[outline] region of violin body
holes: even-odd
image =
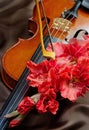
[[[18,80],[26,67],[27,61],[29,61],[35,52],[37,48],[40,44],[40,38],[39,27],[38,18],[36,6],[35,5],[33,12],[33,17],[30,19],[29,20],[28,29],[31,33],[32,31],[33,36],[27,39],[19,39],[17,43],[5,52],[2,58],[2,78],[6,85],[11,89],[13,89],[15,86]],[[55,18],[59,18],[66,7],[67,10],[71,8],[74,4],[75,3],[71,0],[62,0],[62,2],[59,1],[61,0],[55,0],[57,1],[51,0],[43,0],[45,10],[47,18],[49,22],[49,28],[51,27],[53,23],[53,19]],[[78,18],[74,20],[73,19],[72,25],[68,34],[67,32],[66,35],[69,37],[67,38],[72,38],[76,31],[80,29],[87,29],[85,30],[89,31],[89,12],[82,8],[78,10]],[[47,35],[47,29],[44,29],[44,37]],[[45,21],[43,20],[42,22],[43,28],[45,28]],[[42,11],[41,11],[41,15],[42,19],[43,19],[43,16]],[[59,34],[63,33],[61,32],[63,31],[59,31]],[[52,35],[53,35],[56,33],[54,32]],[[40,11],[41,9],[41,7],[40,6]],[[63,37],[62,38],[63,40]]]

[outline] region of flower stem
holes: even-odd
[[[37,103],[39,99],[41,94],[39,93],[36,94],[32,96],[31,95],[31,100],[32,98],[35,103],[36,104]]]
[[[19,112],[17,110],[12,112],[8,114],[7,114],[3,117],[8,118],[14,117],[19,115]]]

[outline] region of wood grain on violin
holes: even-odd
[[[33,16],[30,20],[29,18],[28,30],[34,35],[30,38],[26,39],[19,39],[18,43],[17,43],[5,52],[5,53],[2,58],[2,76],[3,80],[8,87],[12,89],[16,84],[21,75],[25,68],[28,60],[30,60],[32,56],[35,52],[40,43],[40,37],[38,19],[36,5],[33,11]],[[50,32],[52,32],[52,36],[55,36],[56,31],[58,30],[57,36],[56,34],[57,39],[58,38],[64,40],[66,36],[69,38],[73,37],[74,34],[77,30],[82,29],[87,29],[85,30],[89,31],[89,14],[85,9],[81,8],[78,11],[78,19],[72,18],[71,24],[69,20],[69,23],[71,27],[69,27],[67,28],[71,30],[65,31],[64,30],[66,22],[61,28],[61,30],[59,30],[57,29],[59,28],[54,20],[56,18],[62,17],[61,16],[62,12],[66,9],[65,8],[68,10],[69,9],[75,4],[73,1],[74,0],[62,0],[62,2],[59,1],[61,0],[55,0],[57,1],[51,0],[43,0],[43,2],[46,14],[49,24]],[[45,27],[45,22],[44,17],[42,11],[41,11],[41,15],[43,26],[44,33],[44,37],[45,37],[47,33],[47,29]],[[58,22],[62,24],[62,23],[66,20],[62,21],[60,21]],[[58,37],[62,35],[62,31],[64,33],[62,36],[63,37]],[[53,31],[54,27],[56,29]],[[40,10],[41,10],[41,6],[40,5]],[[62,20],[64,19],[59,19]],[[54,22],[54,26],[53,24]],[[68,19],[68,16],[67,17]]]

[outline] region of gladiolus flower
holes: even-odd
[[[9,126],[10,128],[15,127],[19,125],[20,125],[20,124],[24,118],[24,115],[20,115],[18,116],[14,119],[11,121],[10,120]]]
[[[21,104],[19,104],[17,109],[20,114],[24,114],[28,112],[35,104],[33,100],[29,97],[25,97],[20,103]]]
[[[49,89],[46,93],[42,94],[39,100],[36,105],[37,110],[40,112],[45,112],[49,111],[53,114],[57,114],[56,113],[58,109],[59,105],[58,101],[54,100],[56,99],[56,94],[53,89]]]
[[[55,53],[56,55],[55,60],[50,59],[48,60],[44,60],[41,62],[37,64],[31,61],[28,62],[27,65],[28,68],[30,73],[29,74],[27,77],[28,82],[29,86],[36,87],[37,87],[38,93],[34,95],[31,97],[25,97],[18,106],[17,110],[16,112],[18,111],[21,116],[23,116],[26,114],[35,106],[36,106],[37,111],[42,113],[47,112],[51,112],[52,114],[56,114],[59,107],[60,103],[60,99],[58,97],[62,97],[63,99],[67,99],[73,102],[76,101],[79,96],[84,96],[87,91],[89,91],[89,36],[85,36],[84,39],[85,40],[78,40],[74,38],[70,39],[69,44],[65,44],[58,42],[54,44],[53,43]],[[17,118],[20,116],[16,116],[18,117],[16,118],[10,122],[10,126],[13,127],[19,124],[21,120],[21,118]],[[52,51],[50,44],[47,49],[48,51]],[[10,117],[13,115],[12,113],[5,116]],[[18,114],[18,113],[13,113],[16,115]],[[57,101],[58,99],[59,99],[59,101]]]

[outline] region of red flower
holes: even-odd
[[[29,85],[33,87],[38,87],[38,92],[41,93],[45,92],[50,88],[54,88],[56,92],[56,88],[55,84],[57,84],[58,76],[57,78],[59,72],[60,73],[64,68],[65,64],[69,64],[69,61],[63,58],[58,58],[54,60],[48,60],[50,61],[46,60],[41,63],[37,64],[36,64],[32,62],[28,62],[28,67],[30,71],[30,73],[27,78],[27,79],[29,82],[30,80]],[[53,70],[57,70],[55,71],[52,73]],[[35,71],[34,69],[35,67]]]
[[[49,89],[47,92],[42,94],[39,100],[36,105],[37,110],[40,112],[45,112],[49,111],[54,114],[56,114],[57,110],[58,110],[59,104],[55,99],[56,99],[56,94],[53,89]]]
[[[50,71],[51,83],[51,87],[56,91],[54,92],[59,92],[60,90],[60,84],[63,79],[69,79],[70,78],[69,74],[70,70],[71,67],[64,64],[60,65],[61,64],[57,64],[56,67],[52,68]]]
[[[27,79],[29,82],[30,80],[29,85],[33,87],[38,87],[38,92],[41,93],[42,93],[48,90],[51,86],[51,81],[50,72],[51,68],[55,67],[57,63],[56,62],[58,61],[54,60],[48,60],[50,61],[46,60],[41,63],[37,64],[36,64],[32,62],[28,62],[28,67],[30,71],[30,73],[27,78]],[[35,71],[34,69],[35,67]]]
[[[89,85],[89,57],[82,57],[78,59],[78,64],[76,65],[74,71],[73,69],[73,74],[78,80],[79,78],[79,80],[83,85],[84,83],[84,86],[88,87]]]
[[[76,65],[71,67],[70,72],[68,72],[70,77],[71,78],[62,78],[60,84],[60,92],[62,97],[67,98],[72,101],[74,101],[80,96],[84,96],[86,92],[87,91],[89,90],[88,85],[89,87],[89,58],[87,59],[81,57],[78,61],[78,65],[77,63]]]
[[[70,40],[68,44],[65,44],[58,42],[54,44],[53,44],[56,56],[56,58],[59,58],[64,57],[66,61],[67,58],[68,59],[73,62],[74,60],[76,62],[79,57],[82,56],[86,56],[87,54],[87,46],[89,49],[89,43],[88,45],[89,41],[88,38],[89,40],[89,38],[84,37],[87,39],[85,40],[78,40],[73,38],[71,39]],[[47,50],[51,51],[51,46],[49,45],[47,49]],[[87,37],[89,37],[88,35]]]
[[[84,35],[83,37],[85,40],[89,40],[89,35]],[[89,42],[89,41],[88,41],[88,42]]]
[[[89,82],[89,71],[88,67],[89,59],[88,61],[89,56],[88,52],[89,44],[88,46],[89,41],[87,37],[86,40],[82,40],[72,39],[69,41],[69,44],[63,44],[58,42],[54,44],[54,48],[56,55],[56,59],[54,60],[46,60],[38,64],[37,64],[30,62],[28,63],[28,67],[30,71],[30,73],[27,78],[30,82],[29,85],[31,85],[34,87],[38,87],[38,92],[41,93],[46,93],[48,89],[54,89],[55,92],[60,92],[61,96],[65,97],[63,98],[68,98],[69,100],[74,101],[80,96],[86,94],[84,93],[88,90]],[[51,50],[50,46],[46,49]],[[86,61],[83,59],[87,59]],[[84,64],[85,62],[85,66]]]
[[[20,103],[21,104],[19,104],[17,109],[20,114],[24,114],[28,112],[35,104],[33,100],[29,97],[25,97]]]
[[[39,93],[43,93],[47,91],[50,87],[51,86],[51,82],[45,81],[47,82],[44,82],[38,86],[38,91]]]
[[[19,125],[20,125],[20,124],[23,120],[24,119],[24,115],[17,115],[19,116],[15,117],[15,119],[12,119],[9,124],[9,127],[15,127]]]
[[[10,120],[9,127],[13,127],[18,126],[21,122],[19,120],[15,119],[14,118],[11,122]]]
[[[80,45],[80,41],[76,39],[71,39],[69,43],[70,44],[65,44],[64,48],[64,52],[63,55],[66,59],[67,58],[72,62],[77,62],[78,58],[82,56],[87,56],[87,49],[85,45],[86,44],[82,44],[83,40],[81,40],[81,44]]]
[[[30,61],[29,61],[27,65],[29,70],[30,70],[30,74],[27,76],[27,80],[30,81],[29,84],[30,86],[35,87],[40,85],[44,83],[45,82],[50,82],[50,78],[48,76],[48,72],[51,66],[54,66],[54,62],[52,61],[51,65],[48,60],[43,61],[42,63],[36,64]]]
[[[58,101],[57,101],[53,99],[51,100],[49,100],[48,103],[48,109],[52,114],[56,114],[57,111],[59,107],[59,105]]]
[[[58,42],[54,44],[53,43],[55,53],[56,55],[55,60],[45,60],[38,64],[36,64],[31,61],[30,60],[27,64],[27,66],[30,72],[28,76],[27,75],[27,79],[29,82],[29,86],[36,87],[38,88],[38,94],[34,95],[30,98],[31,97],[25,97],[18,106],[17,111],[19,112],[19,116],[18,114],[15,119],[13,119],[10,123],[10,127],[13,127],[18,125],[29,111],[30,111],[35,104],[36,108],[38,111],[43,113],[48,111],[52,113],[52,114],[56,114],[57,111],[59,107],[59,102],[56,100],[59,98],[55,97],[59,94],[63,97],[61,98],[66,98],[70,100],[71,101],[76,101],[79,96],[84,96],[85,94],[89,89],[89,36],[85,36],[87,37],[84,37],[84,40],[80,40],[74,39],[74,38],[69,41],[69,44],[65,44]],[[50,51],[52,51],[50,44],[47,49]],[[12,114],[7,114],[6,117],[10,116],[13,114],[11,113]]]

